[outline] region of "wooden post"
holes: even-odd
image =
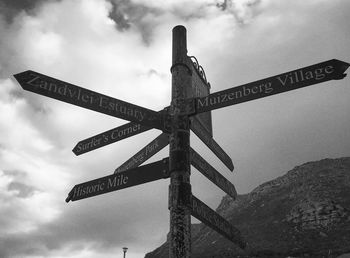
[[[191,86],[191,70],[187,64],[186,29],[182,26],[176,26],[173,30],[173,40],[172,65],[171,69],[172,77],[172,99],[170,111],[171,121],[170,147],[169,150],[170,174],[169,199],[170,221],[170,239],[169,258],[190,258],[191,254],[191,217],[189,208],[191,204],[190,166],[190,133],[189,118],[184,112],[186,104],[187,92],[186,88]]]

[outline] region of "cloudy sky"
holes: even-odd
[[[205,70],[213,92],[229,88],[334,58],[350,62],[350,0],[227,0],[166,1],[154,0],[84,0],[38,1],[0,0],[0,257],[42,258],[77,258],[122,257],[122,246],[128,246],[128,258],[139,258],[165,241],[169,226],[169,212],[167,208],[168,179],[70,203],[63,202],[69,191],[76,184],[107,175],[160,133],[155,129],[80,156],[75,156],[71,151],[78,141],[123,124],[125,121],[24,91],[11,75],[30,69],[83,87],[158,111],[170,104],[172,27],[181,24],[187,27],[188,55],[195,55]],[[229,172],[196,136],[191,136],[191,143],[194,148],[236,186],[238,193],[247,193],[263,182],[270,180],[307,161],[350,156],[350,77],[339,81],[332,81],[226,108],[213,111],[214,138],[231,157],[235,166],[234,173]],[[191,177],[193,194],[213,208],[217,208],[224,193],[193,168]],[[149,161],[156,161],[169,155],[166,148]]]

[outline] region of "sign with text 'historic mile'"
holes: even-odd
[[[25,71],[14,76],[23,89],[52,98],[75,105],[129,121],[138,123],[158,129],[163,130],[162,116],[158,112],[123,101],[83,88],[57,79],[32,71]]]
[[[67,203],[71,200],[74,201],[110,192],[120,190],[126,188],[169,177],[169,159],[165,157],[165,159],[136,168],[120,172],[120,173],[107,176],[79,184],[74,186],[66,200]]]
[[[195,100],[196,110],[197,113],[205,112],[216,109],[249,101],[293,90],[331,80],[336,80],[343,79],[345,76],[344,72],[346,71],[350,64],[335,59],[302,68],[253,82],[214,93],[207,96],[198,98]]]

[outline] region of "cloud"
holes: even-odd
[[[77,157],[70,151],[78,141],[126,122],[24,91],[11,75],[30,69],[108,95],[159,111],[170,102],[171,29],[180,23],[187,27],[189,55],[195,55],[203,66],[213,91],[217,91],[332,58],[343,58],[349,51],[349,37],[346,33],[350,8],[348,1],[299,1],[287,2],[266,0],[218,1],[166,1],[116,0],[110,1],[84,0],[64,1],[27,1],[21,6],[18,1],[3,1],[2,6],[12,10],[9,14],[0,13],[0,179],[0,257],[111,257],[125,245],[130,247],[128,257],[138,257],[164,241],[168,227],[167,192],[169,182],[165,180],[67,204],[63,201],[75,184],[104,176],[111,172],[158,134],[155,130]],[[244,192],[302,162],[334,155],[345,155],[349,153],[348,113],[348,89],[340,81],[322,86],[240,105],[213,113],[215,138],[232,157],[236,168],[235,176],[231,176],[210,152],[193,137],[193,147],[236,185],[239,192]],[[223,194],[209,183],[207,179],[193,172],[193,192],[214,208]],[[168,155],[166,150],[152,159],[155,161]]]

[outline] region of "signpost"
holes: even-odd
[[[169,177],[169,158],[163,159],[163,160],[132,169],[120,172],[120,173],[107,176],[76,185],[73,188],[70,192],[65,202],[74,201],[110,192],[120,190],[126,188]]]
[[[181,26],[176,26],[173,30],[172,55],[172,65],[171,69],[172,77],[172,98],[170,110],[170,114],[172,119],[169,150],[170,174],[169,199],[170,221],[170,231],[169,235],[170,241],[169,258],[190,258],[191,254],[191,226],[190,209],[189,209],[191,197],[190,172],[190,123],[188,115],[182,113],[185,108],[188,99],[186,87],[191,87],[191,70],[187,64],[187,48],[186,29]]]
[[[33,71],[27,71],[14,75],[21,86],[26,90],[98,112],[130,121],[131,122],[81,141],[74,147],[73,151],[77,156],[109,144],[154,128],[162,130],[161,134],[132,157],[115,170],[114,174],[79,184],[74,186],[66,200],[68,202],[82,199],[165,178],[170,178],[168,207],[170,211],[169,258],[191,258],[191,214],[198,219],[242,248],[247,245],[240,232],[226,220],[198,199],[192,195],[190,180],[190,168],[191,164],[215,184],[234,199],[238,196],[235,188],[232,184],[190,147],[190,129],[204,142],[225,165],[232,171],[234,167],[231,159],[215,141],[212,133],[211,110],[217,109],[289,91],[331,80],[344,79],[346,71],[350,64],[339,60],[334,59],[281,74],[264,79],[210,94],[210,86],[205,77],[204,71],[195,59],[194,64],[187,55],[187,48],[186,29],[182,26],[176,26],[173,30],[172,81],[172,97],[171,106],[159,112],[142,107],[92,91]],[[169,144],[169,158],[139,167],[141,164]]]

